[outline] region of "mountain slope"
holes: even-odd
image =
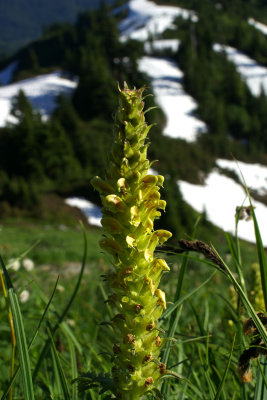
[[[10,54],[28,42],[33,40],[40,36],[44,27],[51,24],[59,22],[74,22],[79,11],[90,9],[94,9],[100,5],[101,0],[29,0],[25,2],[21,1],[11,0],[8,1],[2,0],[0,2],[0,59],[2,54]],[[105,0],[105,4],[113,4],[115,0]]]
[[[35,124],[30,123],[29,105],[23,100],[26,119],[21,119],[17,129],[14,125],[2,129],[3,149],[14,148],[18,140],[9,145],[8,140],[16,137],[16,131],[20,132],[23,148],[32,159],[27,167],[27,184],[31,187],[31,181],[37,186],[32,166],[38,167],[55,191],[63,173],[70,188],[95,173],[100,175],[105,163],[111,129],[111,115],[116,106],[116,81],[121,84],[125,79],[131,85],[141,86],[148,84],[144,73],[149,77],[156,101],[164,112],[165,118],[158,109],[147,114],[148,122],[158,124],[153,129],[149,150],[151,159],[159,160],[155,168],[166,177],[164,190],[168,205],[164,223],[172,232],[190,231],[197,215],[182,199],[181,192],[187,202],[210,221],[223,229],[233,232],[235,207],[242,204],[245,194],[233,164],[224,160],[234,154],[238,159],[252,163],[266,157],[266,142],[265,127],[267,98],[264,92],[253,91],[255,80],[264,87],[266,82],[265,70],[261,67],[259,76],[259,63],[239,53],[227,41],[234,40],[232,33],[230,38],[223,36],[219,47],[218,32],[214,31],[211,19],[192,11],[174,7],[158,6],[149,0],[133,0],[124,7],[123,19],[99,13],[83,15],[74,26],[62,27],[18,53],[18,74],[42,73],[56,69],[60,60],[60,67],[77,74],[79,81],[77,90],[73,84],[73,99],[61,101],[50,122],[44,123],[32,115]],[[10,163],[3,150],[4,174],[12,171],[19,176],[11,188],[10,198],[14,198],[20,188],[16,187],[25,176],[20,176],[24,161],[19,160],[24,153],[18,145],[16,163]],[[253,175],[261,177],[261,187],[248,183],[257,197],[266,196],[267,186],[264,176],[267,168],[262,168]],[[33,80],[23,81],[1,88],[0,93],[11,92],[12,87],[23,87],[33,105],[30,86],[37,78]],[[246,48],[257,30],[242,19],[243,29],[247,34],[246,41],[238,42]],[[215,18],[225,25],[225,17],[235,28],[240,21],[218,12]],[[239,234],[247,240],[253,240],[253,232],[244,225]],[[94,203],[94,194],[87,189],[83,192],[71,191],[65,195],[75,197],[85,192]],[[257,203],[261,221],[267,213],[266,206]],[[70,152],[60,165],[55,164],[62,156],[62,145]],[[7,79],[14,64],[10,64],[0,75]],[[54,131],[61,133],[61,143],[54,142]],[[54,49],[59,45],[65,58],[59,58]],[[39,67],[29,63],[33,53],[38,61]],[[255,165],[242,164],[240,169],[254,170]],[[44,136],[49,150],[44,153],[43,138]],[[267,231],[263,230],[263,241],[267,244]],[[7,176],[3,175],[6,186],[11,185]],[[147,107],[152,106],[150,97],[146,98]],[[51,58],[44,57],[43,48]],[[116,29],[119,20],[120,36]],[[63,168],[69,168],[67,177]],[[16,114],[20,115],[20,109],[15,109]],[[259,50],[259,58],[265,53]],[[55,158],[50,159],[50,151]],[[50,89],[42,88],[43,93]],[[54,170],[57,166],[55,178]]]

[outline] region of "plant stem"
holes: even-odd
[[[12,347],[11,354],[10,377],[10,379],[12,379],[14,374],[15,354],[16,342],[14,326],[12,313],[9,304],[8,300],[7,293],[5,286],[4,278],[3,277],[1,269],[0,271],[0,279],[2,290],[6,304],[6,306],[8,314],[9,326],[10,326],[11,342]],[[12,400],[13,396],[13,387],[11,387],[9,393],[9,400]]]

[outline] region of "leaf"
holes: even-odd
[[[48,302],[47,303],[43,313],[39,321],[38,325],[32,338],[29,343],[28,348],[29,351],[36,338],[38,334],[43,321],[50,306],[55,293],[59,278],[60,277],[58,277],[56,282],[52,293]],[[20,367],[19,365],[15,372],[13,377],[10,381],[7,388],[1,398],[1,400],[5,400],[7,395],[8,395],[10,389],[15,380],[20,369]]]
[[[13,317],[14,326],[17,345],[19,353],[19,357],[21,369],[22,379],[24,391],[24,398],[28,400],[34,400],[34,394],[31,371],[29,354],[28,349],[22,316],[17,295],[13,287],[7,270],[1,256],[0,255],[0,260],[3,271],[5,277],[7,288],[7,292],[11,310]]]
[[[87,243],[86,232],[84,227],[82,223],[81,224],[83,232],[84,246],[84,250],[81,268],[79,276],[76,284],[72,294],[62,313],[58,316],[58,320],[52,329],[52,334],[54,334],[57,330],[64,319],[70,308],[76,296],[80,286],[84,271],[87,258]],[[33,382],[36,379],[38,372],[47,352],[50,344],[50,340],[48,339],[45,344],[40,355],[33,373]]]
[[[51,351],[55,361],[53,364],[54,366],[54,371],[56,376],[58,376],[60,385],[61,388],[64,396],[64,400],[71,400],[67,382],[59,357],[53,338],[49,325],[47,328],[49,338],[51,342]]]
[[[91,372],[87,372],[72,381],[72,383],[78,383],[78,388],[79,394],[83,394],[86,391],[92,388],[96,388],[100,389],[99,394],[103,394],[107,391],[115,392],[116,389],[115,384],[113,380],[110,376],[109,374],[101,375],[102,374],[97,375]]]
[[[267,310],[267,265],[264,248],[259,228],[257,220],[252,202],[251,198],[245,179],[239,166],[238,163],[237,163],[245,188],[249,201],[251,214],[253,219],[255,236],[256,240],[256,244],[261,275],[261,282],[263,291],[265,306],[265,310]]]
[[[216,272],[213,272],[210,277],[200,285],[196,288],[179,298],[178,300],[164,311],[161,317],[159,325],[161,325],[161,324],[165,318],[166,318],[178,308],[185,300],[189,298],[204,286],[212,279]]]
[[[260,320],[257,314],[245,293],[242,288],[238,282],[235,278],[228,266],[223,260],[217,252],[218,256],[221,260],[227,273],[227,275],[233,285],[238,293],[243,304],[246,309],[247,313],[249,314],[253,321],[260,335],[266,346],[267,346],[267,333],[264,326]],[[216,253],[216,250],[213,246],[213,248]]]
[[[230,365],[232,358],[235,342],[235,336],[234,338],[231,350],[226,367],[221,381],[216,393],[214,400],[219,400],[221,392],[222,392],[223,388],[223,386],[225,382],[230,366]]]

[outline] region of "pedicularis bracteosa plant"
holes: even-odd
[[[166,202],[160,199],[159,187],[163,185],[164,178],[159,175],[155,176],[148,173],[150,164],[147,158],[147,135],[151,127],[147,125],[144,114],[143,89],[136,89],[130,90],[126,84],[119,94],[119,105],[114,124],[114,137],[105,178],[95,177],[92,181],[92,185],[100,193],[103,206],[102,210],[103,216],[101,221],[105,234],[100,243],[101,248],[106,252],[111,255],[113,270],[107,277],[112,292],[108,298],[114,305],[117,312],[111,322],[116,334],[116,342],[113,347],[114,357],[112,373],[117,390],[115,394],[118,399],[136,400],[156,387],[161,376],[165,373],[166,367],[159,359],[159,354],[164,341],[159,336],[158,320],[166,306],[165,293],[158,288],[163,271],[168,271],[169,267],[164,259],[154,257],[155,248],[171,237],[171,233],[165,230],[154,230],[154,220],[161,216],[160,210],[165,210]]]

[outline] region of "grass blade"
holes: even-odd
[[[255,234],[256,242],[258,257],[260,268],[261,276],[261,280],[264,298],[265,308],[266,311],[267,309],[267,265],[266,260],[265,253],[260,232],[256,216],[251,201],[250,197],[249,196],[251,211],[253,219]]]
[[[34,400],[34,394],[30,364],[30,361],[24,326],[20,308],[17,295],[15,292],[10,279],[8,273],[1,256],[0,257],[1,264],[5,278],[7,287],[7,291],[14,323],[14,327],[15,331],[21,369],[22,379],[25,399],[30,400]]]
[[[49,327],[47,329],[50,342],[51,342],[51,349],[52,357],[53,357],[55,361],[54,365],[56,377],[57,375],[58,377],[62,391],[64,396],[64,400],[71,400],[70,394],[69,391],[68,386],[64,372],[58,355],[56,348],[51,331]]]
[[[239,281],[244,292],[246,293],[246,288],[245,281],[243,273],[242,268],[240,261],[240,254],[238,238],[237,240],[236,238],[237,244],[235,244],[231,235],[227,233],[225,234],[228,246],[229,249],[232,256],[232,258],[235,264],[236,269],[239,279]],[[237,246],[238,248],[235,247]]]
[[[179,298],[178,300],[164,311],[161,317],[159,324],[160,326],[164,319],[165,319],[175,311],[185,300],[189,298],[204,286],[212,279],[216,272],[213,272],[210,277],[196,288]]]
[[[267,333],[264,327],[257,314],[245,293],[242,288],[238,282],[235,278],[228,266],[223,260],[218,253],[214,247],[212,247],[221,261],[226,271],[228,277],[238,293],[243,304],[248,314],[249,314],[253,321],[260,335],[266,346],[267,346]]]
[[[70,327],[67,323],[68,322],[63,321],[60,327],[62,331],[65,335],[65,336],[71,340],[73,344],[76,348],[80,355],[81,353],[82,355],[82,347],[78,341],[78,340],[72,331]]]
[[[71,375],[72,381],[78,377],[77,361],[76,356],[75,348],[71,338],[69,336],[68,339],[68,343],[70,352],[71,370]],[[78,400],[78,390],[77,383],[73,383],[72,388],[72,400]]]
[[[59,275],[58,277],[54,287],[53,291],[47,303],[43,313],[39,321],[38,325],[32,338],[29,343],[28,348],[29,351],[31,347],[38,334],[45,317],[48,310],[52,302],[52,300],[56,291],[57,286],[59,278]],[[15,372],[13,377],[10,381],[7,388],[1,398],[1,400],[5,400],[15,380],[20,369],[20,367],[19,365]]]
[[[249,200],[251,213],[254,225],[254,230],[255,234],[256,244],[261,275],[261,280],[264,298],[265,306],[265,310],[267,310],[267,266],[265,254],[262,240],[257,220],[254,209],[249,191],[244,177],[241,170],[240,169],[238,163],[237,164],[240,172],[245,188],[247,195]]]
[[[235,336],[234,338],[231,350],[226,367],[221,381],[219,386],[217,390],[217,392],[214,398],[214,400],[219,400],[221,392],[222,392],[223,388],[223,386],[225,382],[230,366],[232,358],[235,342]]]
[[[40,240],[38,240],[35,242],[18,257],[13,259],[11,263],[7,263],[6,268],[7,269],[9,269],[12,265],[14,262],[19,261],[25,257],[26,257],[26,255],[40,243]]]
[[[258,361],[258,367],[256,384],[254,400],[264,400],[266,399],[267,391],[267,367],[265,363],[265,359],[262,355]],[[261,368],[263,364],[264,368]]]
[[[175,315],[172,324],[170,324],[170,326],[167,337],[168,339],[172,339],[174,337],[175,333],[178,323],[179,319],[181,314],[182,306],[181,306],[178,312],[177,311]],[[169,340],[166,344],[164,350],[162,358],[162,363],[166,364],[167,365],[169,357],[171,346],[171,341]],[[168,388],[168,383],[166,382],[164,382],[162,386],[161,394],[164,396],[168,395],[167,394]]]
[[[176,291],[174,298],[174,304],[180,299],[185,273],[188,266],[188,257],[184,257],[180,270],[178,278],[177,286]],[[170,319],[168,332],[167,336],[170,340],[174,337],[177,327],[181,312],[182,308],[182,306],[181,306],[179,311],[174,314],[172,312]],[[162,362],[167,365],[169,357],[171,345],[171,341],[168,341],[165,347],[162,358]],[[162,386],[161,391],[162,396],[167,396],[169,387],[168,388],[168,383],[165,381]]]
[[[51,331],[53,335],[57,330],[64,319],[70,308],[76,296],[80,286],[84,271],[86,263],[87,257],[87,241],[86,232],[84,227],[81,223],[83,233],[84,245],[84,249],[83,256],[80,273],[76,284],[72,294],[62,313],[58,316],[58,320],[54,326]],[[47,352],[50,345],[50,340],[48,339],[45,344],[37,362],[35,369],[33,373],[33,380],[34,382],[36,378],[41,365]]]

